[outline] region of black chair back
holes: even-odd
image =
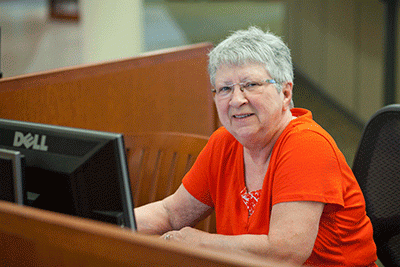
[[[366,202],[367,215],[370,217],[374,230],[374,237],[377,247],[378,257],[385,267],[396,266],[400,266],[400,105],[394,104],[385,107],[376,112],[371,118],[365,127],[353,164],[353,171],[359,183],[364,195]]]

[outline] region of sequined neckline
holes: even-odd
[[[246,186],[240,193],[242,199],[244,203],[247,208],[249,216],[250,217],[254,212],[256,205],[258,202],[261,195],[261,190],[262,189],[249,192],[247,192]]]

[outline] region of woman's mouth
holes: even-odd
[[[254,115],[251,113],[247,114],[243,114],[233,115],[234,118],[236,118],[240,119],[248,117]]]

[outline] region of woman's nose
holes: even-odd
[[[248,102],[246,95],[242,87],[238,84],[232,88],[232,92],[230,101],[230,105],[233,106],[240,106],[243,104]]]

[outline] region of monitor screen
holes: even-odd
[[[24,192],[26,201],[25,205],[52,211],[113,223],[121,226],[136,229],[130,183],[123,138],[122,134],[104,132],[20,121],[0,119],[0,148],[18,151],[25,157],[25,175]]]
[[[0,200],[12,202],[22,205],[27,200],[24,200],[24,161],[25,159],[23,155],[18,151],[3,149],[0,148]]]

